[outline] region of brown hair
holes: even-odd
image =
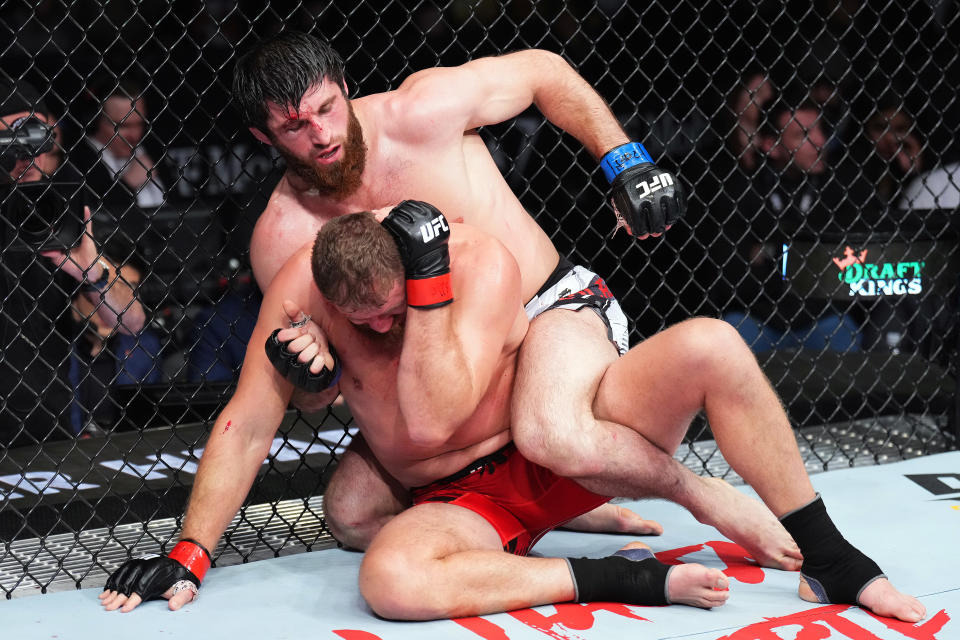
[[[403,278],[404,270],[396,243],[387,230],[382,227],[371,212],[365,211],[336,217],[326,222],[318,233],[312,250],[311,267],[315,283],[323,296],[338,307],[351,309],[377,307],[383,305],[394,285]]]

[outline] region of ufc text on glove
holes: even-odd
[[[641,144],[633,142],[616,147],[601,158],[600,164],[611,187],[610,197],[618,222],[616,228],[625,227],[630,235],[637,236],[663,232],[680,218],[686,207],[686,199],[682,185],[676,177],[670,173],[657,168],[649,154]]]
[[[397,244],[405,270],[407,303],[411,307],[426,309],[440,307],[453,302],[448,245],[450,232],[446,219],[438,209],[429,203],[413,200],[406,200],[397,205],[382,221],[382,226],[390,232]]]

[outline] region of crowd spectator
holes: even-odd
[[[187,379],[192,382],[229,382],[237,379],[246,351],[247,345],[257,320],[262,296],[248,274],[244,282],[227,290],[215,305],[203,309],[195,316],[187,357]]]
[[[145,313],[130,284],[123,279],[120,266],[98,250],[94,242],[89,208],[85,208],[79,241],[70,248],[41,248],[22,233],[22,209],[12,206],[21,196],[20,185],[43,180],[77,184],[78,175],[69,162],[61,162],[56,148],[46,144],[0,149],[4,157],[4,190],[2,202],[3,245],[0,249],[0,420],[0,446],[16,446],[74,434],[69,417],[75,394],[68,375],[71,355],[79,336],[79,326],[73,316],[73,300],[87,300],[90,315],[116,332],[134,336],[144,327]],[[34,128],[38,122],[49,128],[48,138],[55,136],[55,123],[37,89],[22,81],[15,83],[0,83],[0,129],[18,131]],[[71,197],[80,197],[78,190]]]
[[[93,306],[86,297],[77,296],[73,304],[73,318],[80,326],[80,338],[75,342],[69,370],[70,381],[75,391],[75,400],[71,413],[71,427],[74,433],[82,436],[96,435],[109,430],[118,420],[122,408],[113,399],[112,389],[123,386],[157,383],[162,379],[161,359],[162,343],[159,333],[148,324],[135,334],[120,332],[106,323],[96,314]],[[134,288],[141,282],[143,269],[130,262],[119,267],[120,277]]]
[[[838,180],[845,187],[848,212],[856,210],[857,214],[844,222],[849,228],[864,230],[875,227],[891,215],[890,210],[901,198],[906,184],[922,171],[925,164],[923,139],[913,118],[898,100],[884,99],[874,108],[837,163]]]
[[[924,210],[935,209],[960,209],[960,161],[936,166],[925,172],[920,173],[910,181],[904,190],[898,204],[899,208]]]
[[[773,97],[776,90],[767,74],[761,70],[747,74],[730,96],[727,102],[728,109],[733,118],[733,125],[728,136],[728,147],[742,168],[752,172],[760,162],[756,139],[761,117],[761,107]]]
[[[723,286],[716,287],[714,294],[725,320],[734,325],[755,352],[787,348],[826,348],[844,351],[859,350],[862,341],[858,320],[843,310],[835,308],[830,301],[810,299],[791,289],[779,270],[780,248],[784,240],[806,235],[812,238],[832,226],[842,194],[825,159],[826,136],[818,103],[805,98],[796,102],[775,95],[764,107],[756,137],[760,163],[754,171],[742,164],[725,183],[725,199],[715,207],[714,217],[720,219],[721,237],[711,246],[718,264],[723,265]]]
[[[148,125],[148,116],[143,87],[135,82],[106,80],[89,87],[86,99],[91,108],[81,118],[87,129],[81,144],[77,144],[71,153],[74,163],[85,168],[85,183],[102,204],[116,216],[122,215],[134,207],[142,209],[156,208],[164,203],[164,186],[156,171],[156,164],[142,144]]]

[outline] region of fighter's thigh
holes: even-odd
[[[599,386],[594,405],[596,418],[630,426],[667,453],[674,453],[681,442],[692,419],[704,406],[711,379],[723,374],[722,362],[728,341],[743,342],[729,324],[714,319],[698,318],[682,322],[656,334],[633,347],[629,352],[608,367]]]
[[[324,496],[325,514],[339,525],[345,526],[392,514],[399,513],[409,505],[409,495],[381,466],[367,445],[361,434],[357,434],[339,459],[337,466],[329,479]]]
[[[369,547],[361,565],[360,578],[361,590],[374,589],[383,584],[412,586],[421,581],[429,582],[437,561],[456,553],[475,550],[502,550],[501,538],[491,524],[477,513],[459,506],[436,502],[417,505],[404,511],[384,526]]]
[[[617,359],[617,351],[607,336],[607,329],[601,318],[591,309],[584,308],[578,311],[556,309],[545,312],[533,320],[520,350],[513,402],[513,429],[534,428],[559,428],[564,425],[582,424],[583,417],[589,414],[597,388],[606,368]]]

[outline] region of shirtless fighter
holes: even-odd
[[[434,207],[411,200],[396,206],[381,226],[370,212],[346,215],[324,224],[312,252],[304,247],[282,268],[266,293],[251,344],[264,344],[290,303],[309,314],[335,347],[338,359],[324,373],[338,372],[343,394],[369,446],[386,471],[414,495],[414,506],[389,522],[376,537],[360,568],[361,592],[376,613],[387,618],[420,620],[477,615],[556,602],[599,599],[641,604],[682,603],[705,607],[719,606],[728,598],[727,581],[721,571],[693,564],[669,568],[635,545],[603,560],[524,557],[542,535],[559,524],[608,501],[573,482],[525,461],[510,443],[510,403],[519,349],[529,324],[521,303],[519,270],[514,259],[498,240],[465,225],[449,224]],[[184,580],[183,592],[167,591],[172,609],[191,596],[209,564],[205,549],[212,549],[246,494],[281,421],[294,386],[270,364],[265,348],[248,348],[236,394],[218,418],[200,464],[201,474],[217,483],[194,488],[181,539],[169,557],[132,560],[112,576],[102,597],[105,608],[127,610]],[[429,243],[421,239],[420,226],[437,229]],[[404,288],[405,272],[418,288]]]
[[[265,340],[270,329],[300,308],[314,317],[339,352],[339,363],[326,359],[326,383],[338,372],[341,389],[378,460],[413,495],[415,505],[386,524],[371,545],[361,569],[360,589],[376,613],[389,618],[419,619],[480,614],[552,602],[606,600],[649,604],[675,602],[707,607],[724,603],[726,582],[717,571],[690,564],[672,571],[635,548],[601,559],[533,559],[513,557],[501,550],[524,554],[546,530],[606,499],[527,461],[509,446],[510,394],[526,324],[516,263],[500,243],[479,231],[456,225],[448,255],[446,220],[429,204],[407,201],[396,207],[380,227],[368,213],[332,220],[319,232],[313,253],[313,284],[307,271],[308,251],[303,249],[282,269],[267,294],[253,341]],[[191,599],[210,562],[205,548],[212,548],[246,495],[292,393],[291,384],[268,364],[266,352],[250,349],[236,395],[218,419],[197,475],[206,481],[195,486],[181,540],[169,556],[128,562],[111,577],[102,599],[106,608],[129,610],[147,598],[165,595],[174,609]],[[918,601],[895,590],[876,564],[842,538],[809,484],[791,437],[792,452],[771,486],[754,486],[765,500],[798,500],[780,519],[797,541],[805,558],[799,595],[807,600],[862,604],[881,614],[916,620],[925,614]],[[748,419],[755,426],[748,442],[738,441],[743,429],[724,427],[716,435],[724,456],[741,459],[726,447],[747,448],[759,459],[781,459],[789,445],[763,434],[769,425]],[[749,409],[758,402],[739,386],[763,383],[737,362],[729,362],[731,375],[720,383],[735,390]],[[618,409],[616,403],[598,398],[599,414]],[[646,380],[639,380],[629,395],[642,396]],[[188,585],[181,596],[171,586],[176,580]],[[731,355],[729,345],[719,345],[725,357]],[[716,407],[718,412],[737,411],[737,407]],[[284,314],[280,303],[292,295]]]
[[[554,246],[507,186],[475,128],[509,119],[535,104],[549,120],[577,138],[600,161],[610,181],[620,223],[634,236],[658,235],[679,217],[685,203],[677,180],[653,165],[641,146],[630,142],[600,96],[559,55],[533,50],[472,61],[460,67],[427,69],[409,76],[397,90],[352,100],[347,99],[342,60],[327,44],[305,34],[287,33],[259,45],[235,65],[234,95],[255,137],[280,151],[289,166],[253,232],[251,260],[257,281],[264,291],[286,259],[327,221],[348,212],[379,209],[410,197],[430,201],[451,219],[477,226],[500,240],[520,264],[522,296],[533,319],[528,340],[524,343],[515,397],[524,406],[523,427],[514,431],[518,448],[537,463],[574,478],[587,478],[618,459],[617,467],[629,470],[625,482],[651,482],[651,494],[674,498],[748,548],[764,564],[786,568],[800,567],[795,545],[770,515],[765,527],[740,517],[724,524],[711,520],[718,490],[629,429],[617,437],[634,440],[631,460],[603,449],[613,426],[596,422],[590,407],[603,370],[626,349],[626,320],[606,286],[589,271],[560,260]],[[341,458],[324,495],[325,521],[340,542],[362,550],[382,524],[409,504],[409,496],[383,473],[359,437]],[[661,527],[611,505],[597,517],[576,520],[571,527],[640,533],[659,532]],[[336,388],[310,399],[299,393],[294,402],[302,409],[320,409],[337,397]],[[302,333],[305,340],[287,345],[295,353],[307,348],[307,328],[283,332],[279,337],[286,343]],[[321,336],[314,350],[300,352],[303,363],[328,350]],[[636,468],[658,469],[638,480]],[[549,370],[549,385],[539,375]],[[558,302],[564,292],[575,294]],[[677,494],[682,487],[689,498]]]
[[[289,34],[259,46],[236,65],[235,94],[255,136],[282,152],[290,166],[254,232],[252,252],[257,280],[264,286],[289,252],[325,221],[349,211],[376,209],[410,197],[429,201],[455,220],[469,222],[501,240],[520,265],[522,297],[533,320],[520,352],[511,424],[515,444],[526,458],[603,495],[658,496],[675,501],[740,545],[765,566],[797,570],[802,559],[795,543],[774,516],[786,514],[815,498],[783,409],[752,355],[729,325],[702,319],[681,323],[643,342],[618,360],[626,345],[625,319],[602,281],[584,269],[559,263],[556,250],[507,186],[474,128],[512,118],[533,104],[553,123],[579,140],[604,168],[620,223],[636,237],[663,231],[678,218],[684,205],[678,181],[655,167],[641,146],[631,143],[600,96],[558,55],[534,50],[475,60],[459,67],[427,69],[412,75],[393,91],[348,101],[340,57],[324,43],[307,36]],[[343,458],[325,494],[326,521],[340,541],[363,549],[374,532],[408,503],[409,497],[378,468],[373,457],[360,446]],[[672,458],[694,415],[704,409],[730,463],[761,495],[769,510],[723,483],[700,478]],[[316,372],[328,354],[321,333],[289,328],[277,338],[285,342],[302,335],[287,346]],[[878,580],[861,601],[885,600],[882,609],[910,618],[916,615],[908,602],[890,595]],[[646,523],[631,518],[623,528],[640,532]],[[755,444],[763,446],[767,456],[754,456]]]

